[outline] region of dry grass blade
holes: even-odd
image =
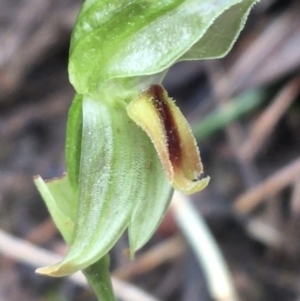
[[[75,21],[79,8],[78,4],[69,7],[68,10],[58,9],[59,13],[53,14],[53,10],[57,7],[50,8],[53,3],[49,4],[49,1],[29,1],[28,5],[25,5],[24,10],[19,9],[21,18],[16,18],[17,24],[8,31],[4,39],[6,47],[0,50],[0,76],[2,84],[1,89],[2,94],[6,95],[15,91],[22,82],[31,68],[35,65],[37,61],[46,57],[50,50],[53,51],[58,45],[62,45],[64,40],[66,31],[70,31]],[[28,1],[23,2],[27,3]]]
[[[37,119],[37,115],[40,120],[49,120],[60,117],[66,113],[68,109],[69,105],[69,101],[65,101],[71,98],[72,92],[68,90],[63,91],[55,93],[46,98],[42,103],[34,103],[27,105],[25,109],[23,108],[16,110],[12,116],[8,116],[8,118],[2,118],[0,121],[0,135],[1,139],[10,139],[16,135],[20,132],[33,120]]]
[[[295,178],[299,177],[300,173],[300,157],[280,170],[276,172],[271,176],[260,184],[254,187],[236,199],[235,204],[235,208],[237,212],[243,214],[247,214],[256,207],[269,197],[276,195],[280,191],[287,186],[294,182]]]
[[[284,243],[284,239],[283,234],[272,225],[268,223],[264,220],[260,218],[255,217],[248,220],[247,225],[247,233],[251,236],[257,241],[259,241],[266,245],[275,249],[275,248],[280,249]]]
[[[33,244],[38,245],[39,245],[48,241],[57,233],[57,229],[52,219],[48,218],[43,222],[35,228],[28,233],[25,238],[25,240]]]
[[[58,255],[46,250],[37,247],[23,240],[14,237],[0,230],[0,253],[8,257],[29,265],[34,267],[45,266],[61,260],[61,256]],[[129,284],[114,278],[112,280],[114,289],[117,296],[122,299],[126,301],[158,301],[158,300],[139,289]],[[79,272],[69,277],[73,282],[79,285],[86,287],[88,286],[83,274]]]
[[[15,17],[14,16],[14,21],[11,26],[6,29],[3,34],[3,42],[2,46],[0,50],[0,68],[12,59],[17,51],[20,49],[25,39],[29,36],[32,29],[33,20],[38,16],[41,18],[44,18],[51,3],[47,1],[34,1],[25,1],[20,3],[20,6]],[[9,13],[9,10],[6,11]],[[33,6],[33,2],[35,2]]]
[[[245,143],[240,147],[239,154],[242,159],[245,160],[253,159],[256,155],[262,148],[266,140],[271,134],[279,120],[283,116],[290,106],[294,100],[299,90],[300,84],[300,77],[294,79],[290,82],[282,89],[274,100],[265,110],[261,115],[255,122],[250,132],[249,137]]]
[[[286,11],[280,16],[276,18],[267,26],[250,46],[246,48],[242,55],[238,58],[228,74],[219,84],[225,98],[229,97],[231,93],[244,88],[262,84],[273,80],[296,68],[300,63],[299,47],[300,33],[299,28],[300,24],[299,13],[299,2],[296,2],[290,9]]]
[[[176,235],[154,247],[148,251],[142,254],[133,261],[127,264],[122,266],[115,271],[113,275],[119,279],[128,280],[133,277],[147,272],[151,270],[165,262],[172,261],[178,258],[184,253],[185,249],[185,243],[182,237]]]

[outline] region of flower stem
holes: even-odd
[[[108,253],[95,263],[88,267],[83,272],[97,297],[99,301],[116,301],[113,291],[109,270],[110,258]]]

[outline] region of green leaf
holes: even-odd
[[[43,198],[50,213],[56,225],[66,242],[70,244],[73,233],[77,204],[77,197],[70,185],[66,175],[61,178],[56,178],[52,180],[45,182],[43,180],[40,176],[35,177],[34,182]]]
[[[108,102],[104,99],[100,102],[84,95],[83,100],[83,123],[78,195],[79,201],[74,233],[70,250],[64,260],[56,265],[38,271],[54,276],[63,276],[85,268],[101,258],[109,251],[132,220],[131,233],[131,239],[135,244],[134,249],[141,246],[145,243],[145,237],[149,238],[159,223],[169,200],[171,188],[165,176],[153,145],[146,135],[127,115],[125,101]],[[146,218],[154,219],[150,222],[144,221],[148,228],[146,233],[144,224],[137,224],[137,216],[132,216],[133,211],[141,213],[142,204],[154,204],[146,210],[150,214]]]
[[[140,0],[130,1],[108,0],[99,1],[87,0],[84,5],[79,15],[73,32],[70,51],[69,70],[70,80],[78,93],[91,94],[98,90],[103,90],[107,85],[106,81],[118,78],[130,78],[137,76],[155,74],[167,69],[178,60],[187,59],[219,57],[227,53],[239,33],[250,8],[257,0],[219,0],[215,1],[207,0],[186,0],[150,1]],[[191,52],[185,55],[190,48]],[[117,88],[114,93],[120,92]]]

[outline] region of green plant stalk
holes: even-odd
[[[108,253],[95,263],[90,266],[83,271],[83,273],[87,279],[89,284],[93,290],[99,300],[112,301],[116,301],[114,294],[111,280],[109,270],[110,261],[110,257]]]

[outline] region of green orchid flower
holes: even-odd
[[[54,265],[38,269],[37,272],[57,277],[63,276],[88,268],[106,255],[127,228],[131,256],[149,240],[164,216],[172,196],[173,188],[187,194],[200,191],[207,186],[210,177],[202,178],[203,169],[198,148],[187,121],[160,83],[169,67],[178,61],[185,60],[216,58],[224,56],[232,46],[243,26],[250,9],[256,0],[167,0],[163,1],[145,0],[126,1],[112,0],[86,0],[80,12],[72,35],[69,64],[69,77],[77,93],[69,112],[67,129],[66,152],[67,176],[46,183],[38,176],[35,181],[57,226],[70,247],[69,252],[62,261]]]

